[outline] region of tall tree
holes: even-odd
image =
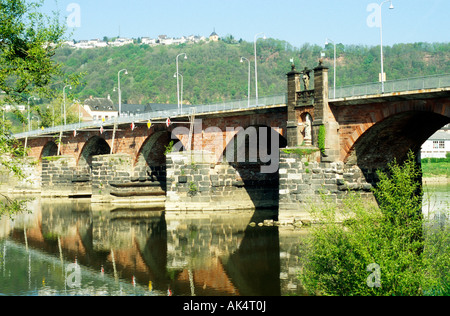
[[[50,16],[38,12],[44,1],[8,0],[0,0],[0,89],[2,93],[0,100],[0,106],[3,110],[5,104],[13,104],[24,103],[32,96],[51,96],[50,82],[61,73],[60,67],[52,58],[55,54],[57,48],[61,45],[66,28],[60,23],[57,14]],[[7,128],[1,128],[0,134],[0,164],[15,175],[19,177],[23,177],[20,160],[14,159],[14,157],[23,157],[24,149],[16,140],[12,138]],[[5,197],[7,202],[0,202],[0,216],[4,213],[10,214],[23,208],[24,204],[19,201],[14,201]],[[4,121],[1,126],[5,126]]]

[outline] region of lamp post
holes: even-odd
[[[257,68],[257,60],[256,49],[256,45],[257,39],[259,35],[263,35],[263,39],[266,39],[266,36],[263,34],[265,33],[259,33],[255,35],[254,40],[254,47],[255,65],[255,85],[256,101],[256,105],[258,105],[258,85]]]
[[[380,11],[379,9],[380,14],[380,32],[381,52],[381,81],[382,93],[384,93],[384,83],[385,79],[384,74],[384,64],[383,49],[383,45],[382,26],[382,7],[384,3],[390,2],[390,6],[389,9],[394,9],[394,7],[392,3],[392,0],[385,0],[387,1],[383,1],[380,5]]]
[[[334,84],[333,97],[335,100],[336,96],[336,45],[334,41],[330,39],[327,38],[325,44],[326,46],[330,42],[333,44],[334,48]]]
[[[27,102],[28,112],[27,116],[28,124],[28,131],[31,131],[31,127],[30,114],[30,99],[37,100],[37,98],[32,96],[30,97],[29,97]]]
[[[64,113],[64,125],[66,125],[66,96],[65,91],[66,87],[70,87],[69,88],[71,91],[72,87],[71,85],[66,85],[63,89],[63,97]]]
[[[179,76],[179,64],[178,60],[179,56],[185,55],[184,56],[185,61],[187,58],[187,54],[185,53],[181,53],[176,56],[176,65],[177,83],[177,100],[178,110],[180,110],[180,92],[179,79],[178,74]]]
[[[128,75],[128,73],[127,69],[123,69],[118,72],[118,96],[119,110],[118,115],[120,118],[121,114],[121,94],[120,77],[120,73],[123,72],[124,72],[125,75]]]
[[[183,99],[183,84],[184,80],[183,76],[179,73],[175,73],[174,75],[174,79],[176,77],[178,81],[178,76],[182,77],[181,78],[181,85],[180,92],[181,90],[180,105],[181,105],[180,110],[180,114],[182,113]]]
[[[250,107],[250,87],[251,73],[250,62],[247,58],[243,57],[241,57],[240,62],[243,63],[245,59],[248,63],[248,107]]]

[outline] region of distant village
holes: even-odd
[[[63,42],[66,46],[77,49],[88,49],[106,47],[118,47],[127,45],[132,44],[137,44],[154,46],[163,45],[171,45],[190,44],[202,42],[215,42],[219,41],[219,37],[215,31],[208,37],[202,36],[197,36],[193,35],[186,37],[184,36],[180,38],[173,38],[166,35],[159,35],[158,38],[154,38],[144,37],[136,39],[124,38],[120,37],[116,38],[112,41],[102,40],[98,39],[74,41],[69,41]]]

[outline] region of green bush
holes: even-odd
[[[448,273],[450,265],[450,230],[448,225],[424,234],[423,229],[424,220],[421,214],[421,189],[417,179],[419,172],[411,153],[406,162],[401,166],[394,162],[390,164],[386,173],[379,172],[380,180],[374,192],[379,206],[371,205],[352,193],[339,207],[333,203],[325,203],[323,207],[312,212],[316,220],[323,224],[313,226],[309,239],[301,246],[302,267],[299,279],[309,294],[323,295],[437,295],[450,294]],[[379,267],[379,276],[377,270],[372,267]]]
[[[318,138],[318,146],[322,154],[325,154],[325,140],[326,134],[325,127],[326,126],[322,125],[319,127]]]

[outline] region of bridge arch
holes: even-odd
[[[40,158],[53,156],[57,156],[58,152],[58,145],[53,141],[48,141],[44,146],[41,152],[40,157]]]
[[[106,140],[98,136],[93,136],[85,143],[81,151],[78,162],[78,166],[82,168],[87,168],[92,169],[92,157],[97,155],[101,155],[110,154],[111,150],[109,145]]]
[[[274,207],[278,206],[279,194],[279,158],[280,148],[284,148],[288,145],[285,137],[281,135],[279,131],[269,126],[263,125],[251,125],[244,129],[242,128],[237,131],[233,137],[230,137],[226,147],[223,152],[221,161],[231,166],[236,172],[236,185],[243,187],[255,206],[256,208],[263,207]],[[269,201],[272,205],[267,204]]]
[[[408,151],[412,151],[417,155],[420,151],[422,144],[439,129],[450,122],[450,117],[443,114],[439,111],[420,111],[412,109],[402,112],[398,112],[386,117],[367,128],[358,130],[360,134],[357,138],[344,160],[345,163],[351,165],[357,165],[362,169],[376,169],[383,168],[394,159],[401,163],[406,158]]]
[[[135,171],[142,176],[149,176],[154,180],[161,182],[162,188],[165,189],[166,175],[166,151],[171,141],[176,145],[181,141],[178,139],[172,139],[172,132],[165,130],[161,131],[156,131],[147,138],[142,145],[137,155],[134,163]],[[181,152],[185,148],[181,146]]]
[[[222,155],[223,160],[237,166],[240,164],[268,164],[271,157],[279,154],[279,149],[287,147],[287,141],[285,137],[280,134],[280,132],[269,126],[265,125],[251,125],[245,128],[240,127],[233,130],[235,135],[228,135],[226,147]]]

